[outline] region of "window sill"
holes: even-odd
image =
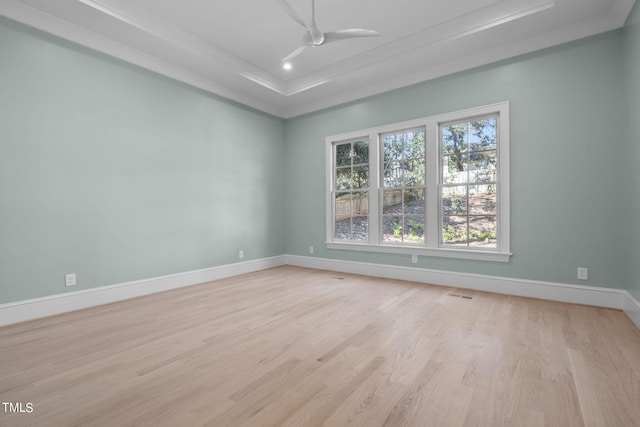
[[[438,257],[497,262],[509,262],[512,253],[486,250],[474,250],[451,248],[432,248],[388,245],[384,244],[376,245],[370,245],[365,243],[339,242],[326,242],[326,248],[332,249],[371,252],[395,254],[400,254],[419,255],[431,257]]]

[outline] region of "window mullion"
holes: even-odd
[[[435,122],[427,122],[426,127],[426,194],[425,200],[426,204],[425,217],[425,232],[426,236],[425,243],[427,247],[438,247],[440,240],[440,184],[439,139],[438,124]]]
[[[325,145],[325,161],[330,167],[326,172],[325,179],[326,193],[327,195],[326,200],[325,237],[327,242],[333,241],[335,236],[335,190],[334,185],[335,163],[335,147],[332,141],[327,137]]]
[[[378,135],[374,133],[368,134],[369,148],[369,170],[368,207],[368,219],[369,229],[368,240],[369,244],[379,244],[381,232],[380,227],[380,214],[379,189],[381,186],[380,171],[381,167],[380,152],[380,144]]]

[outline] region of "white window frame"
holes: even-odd
[[[509,122],[509,101],[493,104],[351,132],[325,137],[326,187],[326,248],[332,249],[466,259],[486,261],[509,262],[511,256],[510,247]],[[474,118],[492,114],[498,114],[497,139],[497,217],[496,221],[497,248],[469,247],[443,247],[441,243],[442,230],[440,226],[441,216],[440,192],[441,172],[440,168],[441,146],[439,126],[443,123]],[[380,229],[381,205],[380,198],[382,165],[381,144],[379,138],[380,134],[425,126],[426,154],[426,193],[425,228],[426,238],[424,244],[397,244],[382,242]],[[369,204],[368,241],[338,240],[334,238],[335,226],[334,221],[333,190],[335,183],[333,146],[338,143],[357,138],[367,138],[369,142]]]

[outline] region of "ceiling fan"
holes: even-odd
[[[297,23],[304,27],[306,31],[303,35],[303,45],[295,50],[289,55],[282,59],[282,62],[287,62],[301,54],[307,47],[317,47],[328,43],[342,40],[355,38],[379,36],[378,32],[366,29],[346,29],[323,33],[318,27],[315,21],[315,0],[311,0],[312,4],[312,16],[310,24],[306,24],[289,4],[286,0],[276,0],[287,14]]]

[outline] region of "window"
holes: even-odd
[[[387,242],[410,243],[424,243],[426,163],[425,158],[425,128],[420,128],[388,133],[380,135],[383,153],[382,206],[382,241]]]
[[[334,166],[335,180],[334,203],[335,220],[334,239],[357,240],[368,240],[368,199],[369,177],[369,147],[367,138],[350,141],[345,141],[335,144],[335,159]]]
[[[442,209],[442,245],[458,247],[479,246],[497,248],[497,197],[496,193],[497,181],[497,113],[487,117],[470,119],[440,125],[441,170],[440,201]]]
[[[508,262],[509,256],[509,107],[507,102],[451,113],[418,119],[330,137],[327,138],[327,248],[413,254]]]

